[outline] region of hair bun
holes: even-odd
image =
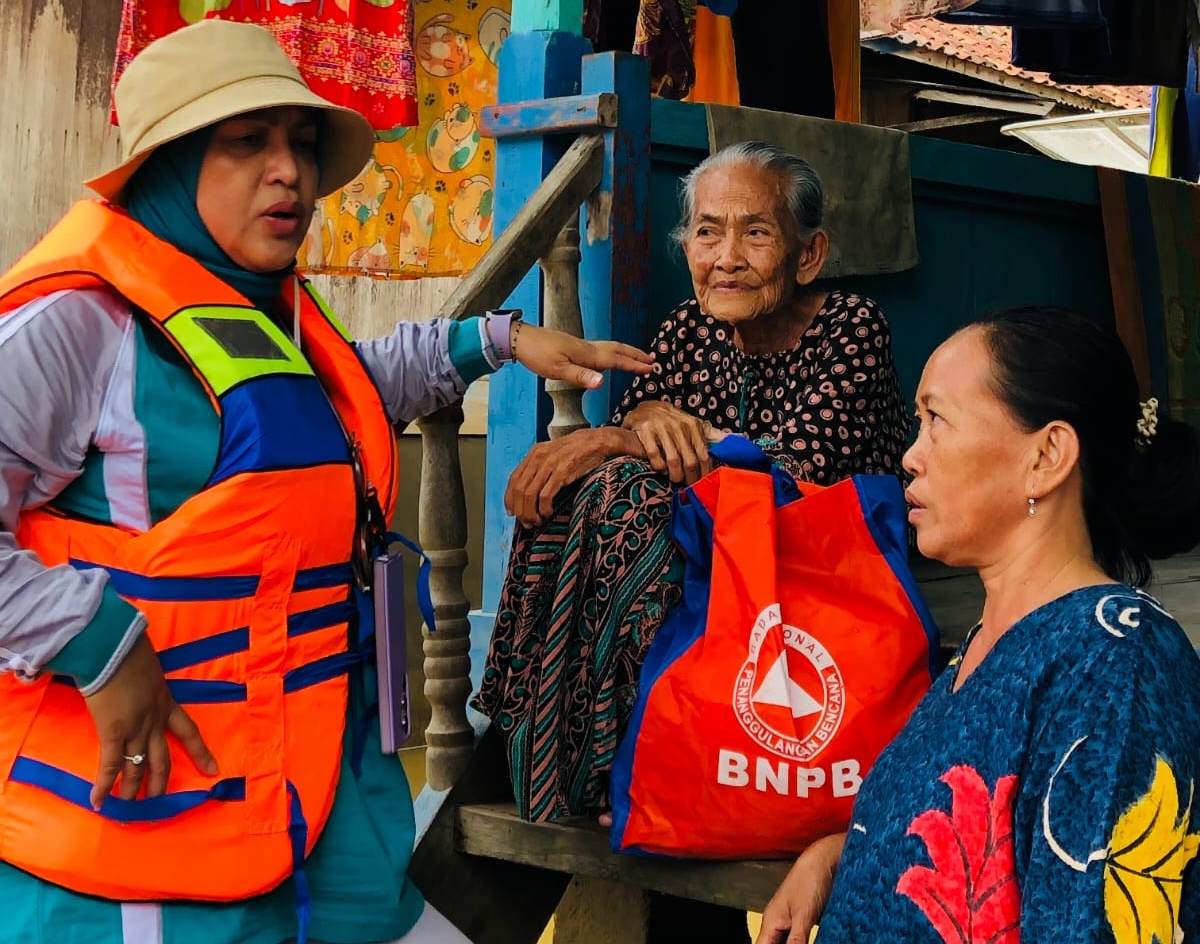
[[[1127,503],[1122,523],[1133,543],[1152,559],[1161,559],[1190,550],[1200,543],[1200,433],[1187,423],[1166,417],[1160,411],[1153,436],[1140,438],[1132,462],[1128,484]]]

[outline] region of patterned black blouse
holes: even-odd
[[[732,328],[702,313],[695,298],[684,303],[666,319],[651,348],[657,362],[654,373],[636,378],[614,416],[614,425],[643,400],[667,401],[719,429],[747,435],[797,478],[826,485],[855,473],[901,473],[900,460],[907,443],[909,419],[895,371],[889,326],[881,309],[868,298],[832,290],[797,347],[789,351],[758,355],[747,354],[734,345]]]

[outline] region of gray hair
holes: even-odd
[[[823,218],[823,186],[819,175],[807,161],[774,145],[759,141],[746,141],[729,145],[706,158],[681,180],[679,188],[681,220],[671,233],[672,241],[681,245],[688,235],[695,216],[695,194],[699,178],[709,170],[748,166],[777,175],[783,185],[785,206],[799,239],[805,240],[820,228]]]

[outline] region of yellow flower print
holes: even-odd
[[[1190,793],[1186,807],[1180,815],[1178,788],[1173,770],[1162,758],[1158,758],[1152,783],[1146,793],[1119,818],[1109,842],[1104,881],[1106,914],[1117,944],[1174,944],[1179,938],[1178,916],[1183,869],[1196,856],[1200,843],[1200,834],[1188,834],[1191,804]]]

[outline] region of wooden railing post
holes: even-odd
[[[581,255],[580,249],[579,215],[577,211],[573,218],[563,227],[550,250],[540,261],[543,274],[543,324],[578,337],[583,337],[583,327],[579,296],[578,272]],[[582,410],[583,389],[569,382],[548,380],[545,388],[554,405],[554,411],[547,428],[548,438],[555,439],[579,429],[587,428],[589,424]]]
[[[580,90],[581,60],[591,47],[584,38],[551,31],[515,32],[502,45],[499,58],[498,102],[515,105],[575,94]],[[490,382],[486,490],[488,496],[503,495],[509,476],[538,440],[548,418],[541,407],[537,378],[523,368],[507,368],[497,373]],[[494,229],[501,234],[514,221],[571,144],[553,136],[497,138]],[[483,592],[477,622],[479,650],[485,651],[503,584],[514,523],[499,501],[487,501],[484,512]],[[521,308],[531,323],[540,323],[541,274],[535,267],[512,290],[504,307]]]
[[[436,628],[423,627],[424,691],[431,707],[431,718],[425,733],[427,782],[435,791],[451,787],[468,765],[474,746],[474,732],[466,716],[466,703],[471,691],[469,601],[463,590],[463,572],[467,563],[467,518],[459,451],[459,431],[465,417],[460,401],[418,420],[423,449],[419,509],[419,541],[431,560],[431,592],[435,610]]]

